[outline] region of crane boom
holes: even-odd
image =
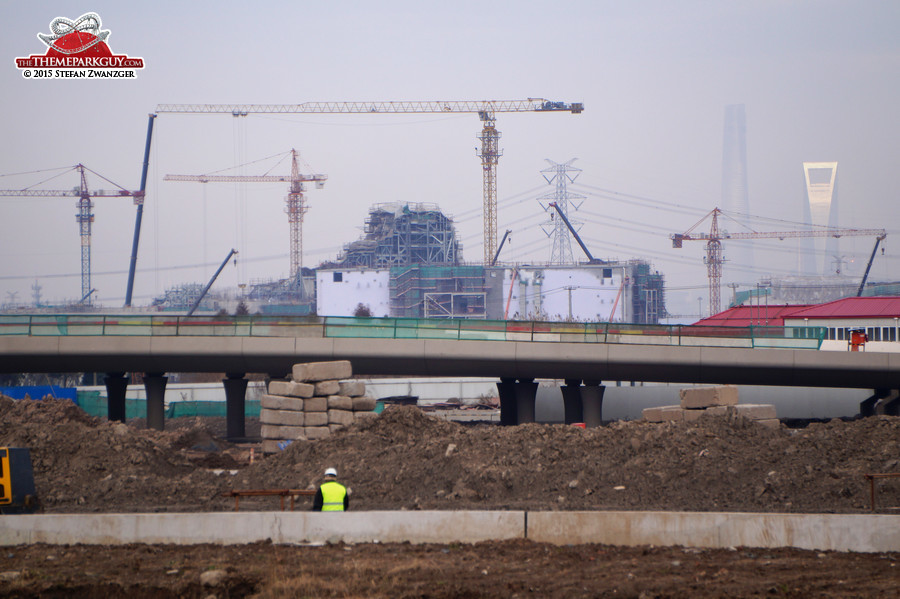
[[[495,265],[503,246],[512,231],[507,229],[504,234],[502,238],[494,256],[491,262],[491,266]]]
[[[885,229],[820,229],[822,230],[769,232],[735,233],[721,232],[717,238],[721,240],[732,239],[775,239],[825,237],[839,238],[845,236],[880,236],[885,233]],[[707,233],[698,233],[696,234],[672,234],[673,247],[681,247],[680,242],[697,240],[708,241],[714,238]]]
[[[568,112],[579,115],[584,109],[584,103],[553,101],[542,98],[530,98],[523,100],[423,101],[330,102],[308,102],[296,104],[159,104],[156,113],[209,114],[229,114],[237,118],[249,114],[298,113],[343,114],[454,113],[476,113],[483,124],[482,132],[477,138],[482,144],[476,155],[481,158],[483,181],[483,227],[484,233],[483,264],[490,264],[497,250],[497,164],[502,152],[499,146],[500,134],[495,125],[495,114],[515,112]]]
[[[554,208],[576,240],[591,264],[604,263],[604,261],[595,259],[582,240],[570,222],[556,202],[552,202],[548,205]]]
[[[877,252],[880,242],[885,239],[885,235],[879,235],[876,240],[872,253],[867,263],[866,268],[857,292],[857,297],[861,297],[873,262]]]
[[[143,212],[143,208],[149,164],[153,127],[157,115],[152,113],[148,115],[148,122],[140,186],[140,201],[135,200],[136,208],[136,213],[131,255],[129,265],[129,271],[126,290],[125,307],[127,308],[131,307],[139,245],[140,236]]]
[[[583,103],[570,103],[551,101],[541,98],[530,98],[526,100],[497,101],[491,100],[467,101],[388,101],[366,102],[307,102],[296,104],[161,104],[157,106],[156,113],[218,113],[239,116],[250,114],[293,113],[366,113],[370,114],[413,113],[487,113],[510,112],[545,112],[562,111],[576,114],[583,111]]]
[[[293,180],[290,175],[270,175],[254,176],[250,175],[246,176],[240,175],[185,175],[169,174],[164,176],[164,181],[193,182],[199,182],[203,183],[214,182],[285,182],[289,183]],[[312,175],[310,176],[302,176],[297,180],[306,181],[323,181],[327,180],[327,175]]]
[[[34,190],[30,189],[18,190],[0,190],[0,196],[9,197],[138,197],[139,193],[125,190],[115,190],[107,191],[103,190],[91,191],[83,193],[77,187],[70,190]]]

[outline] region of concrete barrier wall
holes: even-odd
[[[238,544],[269,540],[277,544],[343,542],[471,543],[490,540],[526,539],[556,544],[596,543],[628,546],[645,545],[721,548],[726,547],[791,547],[803,549],[866,552],[900,551],[900,515],[710,513],[700,512],[532,512],[510,511],[375,511],[328,514],[305,512],[233,512],[161,514],[67,514],[0,516],[0,546],[36,543],[61,544],[116,544],[139,543],[194,544],[203,543]]]
[[[336,542],[361,543],[366,542],[463,543],[520,538],[524,537],[524,512],[486,511],[400,511],[374,512],[323,513],[303,512],[235,512],[156,514],[69,514],[0,516],[0,546],[36,543],[63,544],[112,544],[145,543],[194,544],[202,543],[236,544],[270,540],[278,544]]]
[[[675,545],[714,548],[739,547],[791,547],[803,549],[866,552],[897,551],[900,547],[900,515],[719,513],[697,512],[529,512],[527,516],[527,537],[533,541],[560,544],[596,543],[618,545],[649,545],[668,546]]]

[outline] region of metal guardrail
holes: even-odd
[[[427,339],[601,343],[675,346],[807,349],[819,349],[828,331],[823,327],[719,327],[680,325],[653,325],[618,323],[594,323],[404,318],[302,317],[258,315],[244,316],[96,315],[71,314],[34,315],[0,315],[0,336],[196,336]]]

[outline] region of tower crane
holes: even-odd
[[[853,229],[831,228],[801,231],[757,232],[730,233],[719,228],[718,217],[725,214],[718,208],[714,208],[684,233],[670,235],[674,248],[681,248],[684,241],[707,241],[706,255],[704,259],[708,269],[710,314],[715,314],[721,311],[721,280],[724,262],[722,241],[728,239],[776,239],[816,237],[873,236],[883,238],[887,235],[884,229]],[[710,233],[692,233],[706,218],[711,218]]]
[[[305,192],[304,182],[315,182],[317,188],[322,188],[328,176],[322,174],[306,175],[301,175],[298,163],[298,152],[292,148],[291,153],[291,175],[268,175],[254,176],[232,175],[185,175],[169,174],[164,177],[164,181],[175,181],[207,183],[212,182],[286,182],[290,184],[288,196],[286,198],[286,211],[290,227],[290,279],[299,285],[301,281],[302,267],[302,230],[303,216],[308,210],[303,192]],[[300,290],[302,294],[302,284]]]
[[[482,143],[477,155],[481,158],[483,176],[483,218],[484,240],[483,256],[484,264],[490,264],[497,248],[497,189],[496,172],[499,157],[502,153],[499,148],[500,132],[496,129],[495,114],[503,112],[570,112],[578,115],[584,108],[583,103],[570,103],[551,101],[540,98],[530,98],[526,100],[502,101],[485,100],[477,101],[397,101],[375,102],[309,102],[298,104],[162,104],[157,106],[156,113],[209,113],[230,114],[237,117],[253,113],[323,113],[327,114],[348,113],[385,114],[408,113],[477,113],[484,126],[478,138]]]
[[[127,190],[92,170],[82,164],[78,164],[71,168],[79,173],[80,181],[80,186],[65,190],[24,189],[18,190],[0,190],[0,196],[15,197],[78,197],[76,205],[78,211],[75,216],[79,228],[81,240],[81,303],[89,304],[91,295],[94,291],[91,286],[91,247],[92,225],[94,218],[92,210],[94,206],[92,199],[100,197],[132,197],[135,205],[142,206],[144,199],[144,192]],[[86,170],[118,188],[114,190],[100,190],[90,191],[87,184]]]

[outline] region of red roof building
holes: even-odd
[[[714,326],[737,327],[762,326],[784,326],[784,316],[798,309],[810,307],[806,305],[740,305],[728,309],[718,314],[702,319],[694,324],[698,326]]]
[[[824,327],[828,329],[827,339],[841,341],[849,339],[849,330],[864,328],[870,342],[895,342],[900,340],[900,296],[876,296],[872,297],[849,297],[818,305],[747,305],[737,306],[696,322],[697,326],[745,327],[753,326]]]
[[[900,318],[900,296],[878,296],[874,297],[849,297],[818,305],[806,306],[790,314],[791,318],[810,319],[832,319],[836,318],[879,319],[887,318],[891,319]]]
[[[869,342],[897,342],[900,338],[900,296],[877,296],[873,297],[853,297],[836,300],[825,304],[810,306],[793,312],[784,318],[785,326],[819,326],[828,328],[827,340],[843,341],[850,338],[849,331],[853,329],[865,329],[866,337]]]

